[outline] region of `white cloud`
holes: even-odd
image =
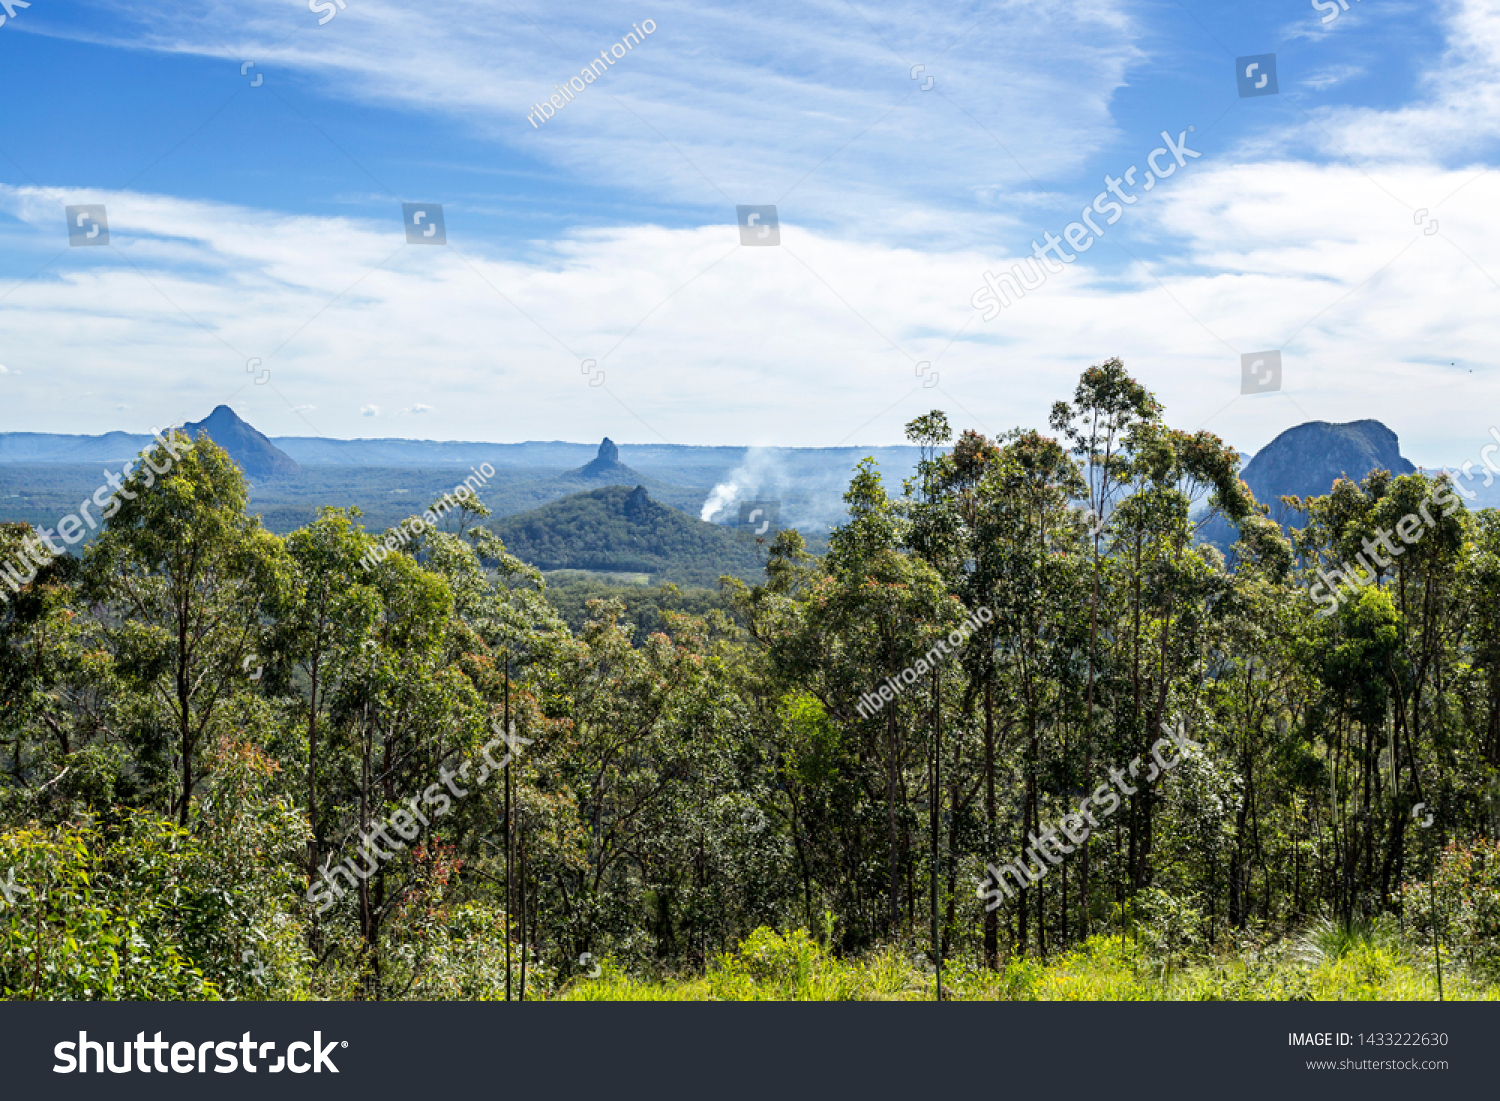
[[[1434,0],[1449,44],[1420,77],[1417,101],[1391,108],[1308,106],[1316,125],[1259,136],[1231,151],[1214,150],[1146,198],[1091,252],[989,324],[967,304],[983,272],[1015,261],[987,242],[1060,229],[1053,200],[1073,210],[1090,196],[1058,185],[1119,136],[1111,101],[1145,53],[1126,0],[1009,0],[970,19],[934,2],[886,14],[864,3],[873,31],[842,0],[792,7],[703,8],[680,0],[654,14],[658,35],[541,131],[524,123],[526,106],[641,14],[607,4],[572,23],[536,7],[546,35],[475,0],[457,0],[432,20],[386,0],[357,0],[325,28],[304,27],[279,50],[260,49],[313,19],[300,1],[212,8],[205,20],[235,53],[318,80],[324,94],[444,116],[517,156],[622,185],[653,203],[705,212],[685,229],[651,225],[644,214],[530,243],[524,257],[465,241],[463,250],[404,250],[391,221],[317,217],[138,193],[108,195],[112,240],[152,281],[109,255],[43,275],[0,302],[12,355],[55,385],[19,384],[15,429],[101,432],[109,405],[150,385],[153,418],[195,419],[229,396],[267,434],[360,434],[349,390],[424,421],[436,438],[657,440],[812,445],[897,441],[904,421],[935,406],[989,431],[1044,423],[1050,402],[1070,392],[1081,368],[1117,353],[1166,403],[1173,424],[1209,427],[1247,451],[1303,419],[1384,419],[1418,462],[1461,461],[1486,434],[1499,388],[1491,331],[1500,276],[1500,232],[1487,215],[1500,196],[1490,143],[1500,120],[1500,10],[1486,0]],[[779,199],[783,248],[736,248],[728,206]],[[1285,353],[1286,393],[1240,399],[1238,353],[1276,348]],[[142,48],[230,56],[189,22],[171,20],[139,36]],[[0,207],[56,237],[56,202],[32,188],[0,188]],[[1325,89],[1354,78],[1354,66],[1330,59],[1301,86]],[[255,355],[274,376],[255,387],[242,368]],[[936,82],[922,93],[907,71],[920,62]]]
[[[1345,150],[1357,152],[1357,160],[1401,163],[1450,162],[1496,151],[1495,135],[1500,126],[1500,8],[1490,0],[1433,0],[1432,6],[1447,32],[1446,49],[1421,72],[1421,99],[1392,110],[1366,106],[1335,106],[1312,111],[1318,123],[1307,128],[1307,140],[1331,155],[1341,155],[1340,149],[1328,149],[1328,134]]]
[[[1479,176],[1440,208],[1440,233],[1425,235],[1406,210],[1354,168],[1297,163],[1211,163],[1207,157],[1135,206],[1116,234],[988,324],[967,304],[984,271],[1016,259],[974,249],[934,254],[836,238],[785,223],[781,248],[738,248],[732,227],[627,227],[578,233],[541,248],[531,261],[435,249],[397,254],[391,227],[131,194],[110,197],[112,235],[152,282],[117,261],[37,279],[0,303],[0,317],[17,354],[68,386],[23,386],[27,430],[96,432],[119,426],[102,410],[139,397],[142,378],[174,408],[142,407],[142,418],[196,419],[228,399],[267,435],[308,435],[309,425],[293,410],[345,410],[351,386],[369,397],[359,414],[411,407],[411,363],[424,363],[423,388],[443,396],[424,434],[453,439],[585,439],[799,445],[898,442],[904,421],[935,406],[993,433],[1018,424],[1040,425],[1086,364],[1117,354],[1166,402],[1173,424],[1209,427],[1247,451],[1306,418],[1385,420],[1419,461],[1453,461],[1486,431],[1498,384],[1493,365],[1471,375],[1446,363],[1491,364],[1497,287],[1464,253],[1500,277],[1500,233],[1486,213],[1500,200],[1500,175]],[[1285,350],[1286,395],[1238,399],[1239,351]],[[1409,167],[1387,173],[1389,186],[1434,204],[1476,173]],[[32,192],[0,188],[0,210],[51,218]],[[359,436],[358,417],[332,412],[317,416],[310,430],[333,436]],[[1117,239],[1137,254],[1178,256],[1118,270],[1107,254]],[[242,368],[252,354],[274,369],[270,386],[252,386]],[[364,276],[360,284],[285,343],[315,309]],[[930,361],[941,383],[926,389],[915,362]]]
[[[1365,74],[1365,66],[1353,64],[1336,64],[1317,70],[1302,77],[1299,83],[1318,91],[1322,91]]]
[[[531,106],[581,70],[642,17],[637,6],[607,0],[575,12],[535,5],[530,19],[484,0],[451,0],[440,18],[417,18],[403,0],[358,0],[321,28],[303,0],[216,6],[201,20],[161,21],[155,11],[117,2],[106,6],[140,29],[124,41],[138,48],[239,60],[251,56],[271,76],[293,69],[331,98],[450,117],[476,139],[579,178],[606,180],[641,202],[719,211],[728,220],[733,204],[783,202],[794,221],[896,241],[953,247],[1016,223],[1015,201],[973,211],[975,190],[1018,192],[1077,169],[1118,131],[1109,107],[1132,67],[1146,60],[1129,0],[1010,0],[972,12],[935,0],[898,7],[830,1],[804,5],[709,6],[676,0],[652,13],[659,29],[538,130],[525,120]],[[925,93],[909,71],[916,63],[935,81]]]
[[[360,415],[366,417],[377,417],[381,414],[379,407],[375,405],[365,405],[360,408]]]

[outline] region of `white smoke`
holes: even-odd
[[[739,488],[736,482],[729,481],[718,484],[714,487],[701,509],[700,520],[707,522],[712,522],[729,508],[727,507],[737,499]]]
[[[779,528],[797,528],[805,534],[826,531],[847,520],[847,506],[843,499],[857,462],[866,455],[877,457],[888,493],[899,494],[902,479],[913,472],[917,450],[909,447],[814,449],[792,449],[755,446],[748,449],[738,465],[713,486],[699,513],[705,522],[736,523],[741,503],[776,501],[779,509]]]
[[[716,484],[704,504],[700,514],[702,520],[712,522],[731,521],[738,518],[738,503],[745,501],[780,497],[779,488],[789,482],[784,476],[783,463],[775,449],[752,445],[746,452],[739,465],[722,481]],[[782,523],[788,522],[783,512]]]

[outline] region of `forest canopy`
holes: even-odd
[[[558,614],[539,569],[483,525],[489,510],[477,499],[376,562],[358,509],[326,507],[313,523],[279,537],[248,513],[244,474],[205,437],[116,486],[115,509],[81,556],[48,554],[29,525],[0,528],[0,693],[0,877],[0,998],[488,998],[594,993],[676,976],[701,997],[782,981],[786,959],[867,970],[813,990],[804,967],[781,996],[856,996],[886,958],[922,974],[947,966],[958,994],[1043,996],[1046,960],[1152,951],[1166,961],[1366,929],[1420,946],[1436,938],[1458,972],[1492,982],[1500,944],[1500,514],[1450,507],[1446,476],[1378,472],[1287,503],[1299,526],[1282,529],[1239,480],[1239,455],[1210,433],[1172,429],[1154,396],[1113,359],[1087,370],[1046,427],[989,438],[934,411],[907,426],[924,455],[914,477],[893,488],[870,459],[851,472],[846,518],[815,557],[794,529],[775,535],[756,581],[724,577],[718,601],[669,593],[646,608],[585,592]],[[1236,533],[1228,556],[1198,538],[1220,519]],[[1313,996],[1272,983],[1248,996]],[[558,526],[533,535],[564,556]]]

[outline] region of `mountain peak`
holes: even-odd
[[[1313,497],[1327,495],[1340,477],[1359,482],[1374,470],[1388,470],[1393,476],[1415,472],[1415,466],[1400,454],[1398,435],[1378,420],[1369,419],[1345,423],[1310,421],[1285,430],[1258,452],[1241,470],[1241,478],[1253,493],[1257,501],[1270,506],[1270,518],[1287,528],[1300,526],[1301,518],[1279,502],[1282,496]],[[1230,523],[1220,515],[1204,527],[1200,537],[1227,552],[1236,538]]]
[[[630,493],[626,499],[623,508],[625,515],[632,518],[644,516],[649,514],[649,507],[652,503],[644,486],[637,485]]]
[[[1415,472],[1413,464],[1401,455],[1397,434],[1378,420],[1367,419],[1348,423],[1306,422],[1282,432],[1245,466],[1242,477],[1260,502],[1272,504],[1273,517],[1278,512],[1277,501],[1283,494],[1304,497],[1326,495],[1341,476],[1358,482],[1374,470],[1383,469],[1397,475]]]
[[[185,424],[181,431],[195,440],[204,434],[223,449],[251,478],[273,478],[296,475],[300,469],[297,463],[271,443],[269,439],[242,419],[228,405],[220,404],[202,421]]]
[[[596,457],[576,472],[577,476],[593,479],[601,479],[606,478],[616,483],[639,481],[640,477],[634,470],[619,461],[617,445],[609,438],[605,436],[600,445]]]

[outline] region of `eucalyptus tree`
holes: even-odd
[[[1327,496],[1293,503],[1308,519],[1293,541],[1308,567],[1306,581],[1320,608],[1317,663],[1329,697],[1321,712],[1330,771],[1330,815],[1347,889],[1338,891],[1341,912],[1380,905],[1388,899],[1402,871],[1411,806],[1436,800],[1457,773],[1451,738],[1461,718],[1459,662],[1475,641],[1470,631],[1473,590],[1463,583],[1474,523],[1445,476],[1408,475],[1392,478],[1387,471],[1374,471],[1357,484],[1341,479]]]
[[[731,595],[774,682],[809,694],[838,729],[843,749],[834,759],[853,766],[862,801],[849,812],[856,826],[839,837],[812,840],[844,850],[834,859],[846,869],[847,937],[853,944],[901,935],[903,899],[908,929],[915,917],[912,788],[923,784],[910,768],[932,744],[932,700],[923,690],[935,665],[951,665],[946,637],[964,618],[964,610],[939,573],[921,557],[906,552],[913,525],[898,502],[887,495],[872,458],[859,463],[846,495],[849,519],[831,534],[827,556],[814,568],[805,561],[799,539],[779,540],[767,564],[768,584],[751,588],[731,585]],[[880,844],[862,807],[884,803],[884,844]],[[867,887],[863,872],[878,860],[885,868],[883,882]],[[884,902],[884,917],[878,916],[871,904]]]
[[[268,687],[291,689],[290,674],[295,667],[307,679],[305,781],[307,818],[310,834],[307,879],[310,886],[316,879],[322,848],[318,802],[318,774],[324,766],[319,743],[319,721],[347,678],[358,674],[363,645],[370,640],[380,609],[380,594],[365,563],[371,541],[358,526],[359,510],[324,508],[315,522],[286,536],[286,547],[291,564],[290,579],[278,607],[271,651],[275,658]]]
[[[1113,506],[1125,480],[1129,457],[1124,450],[1127,435],[1136,424],[1158,422],[1162,407],[1153,395],[1127,374],[1123,363],[1117,356],[1087,369],[1080,378],[1072,402],[1055,402],[1049,420],[1051,427],[1062,435],[1076,459],[1082,464],[1087,488],[1083,501],[1093,518],[1091,540],[1092,588],[1089,604],[1089,638],[1085,708],[1084,773],[1092,775],[1096,733],[1096,674],[1104,540]],[[1086,897],[1089,889],[1089,850],[1085,847],[1080,869],[1080,889]],[[1087,933],[1087,913],[1083,933]]]
[[[488,737],[485,710],[469,679],[447,659],[453,600],[446,582],[403,554],[394,554],[372,567],[369,583],[377,598],[371,623],[329,701],[330,748],[338,751],[329,763],[324,859],[318,871],[321,885],[344,903],[336,914],[352,913],[358,934],[352,950],[363,996],[384,999],[414,979],[408,964],[399,976],[388,968],[407,930],[389,921],[421,901],[434,902],[454,869],[450,852],[477,802],[469,766]],[[420,795],[429,823],[422,826],[416,844],[411,845],[376,831],[395,814],[413,815],[409,805]]]
[[[929,556],[939,568],[946,565],[949,588],[980,623],[962,655],[962,693],[957,710],[964,723],[957,726],[952,742],[949,776],[949,869],[947,917],[944,926],[945,945],[954,928],[960,855],[959,827],[970,819],[969,805],[977,793],[983,791],[982,820],[974,847],[981,858],[993,855],[998,838],[996,775],[997,734],[995,726],[996,632],[994,574],[989,565],[984,531],[991,505],[985,491],[1002,455],[995,442],[973,430],[964,430],[950,452],[933,461],[927,496],[943,500],[949,520],[944,526],[951,549],[941,557]],[[982,725],[978,732],[978,772],[965,767],[964,741],[975,706],[982,699]],[[983,955],[986,967],[999,966],[998,912],[986,910]],[[923,535],[929,546],[937,541]]]
[[[1139,421],[1128,431],[1121,479],[1128,490],[1110,519],[1117,537],[1113,563],[1124,621],[1113,624],[1112,643],[1116,653],[1113,715],[1118,744],[1128,760],[1150,761],[1150,748],[1164,724],[1176,726],[1197,703],[1195,686],[1206,674],[1202,644],[1233,585],[1218,551],[1194,542],[1197,532],[1219,515],[1237,524],[1258,515],[1252,495],[1238,477],[1239,455],[1210,432],[1190,434],[1150,421]],[[1150,885],[1155,807],[1161,797],[1154,787],[1144,783],[1130,801],[1128,868],[1132,893]],[[1206,507],[1196,519],[1192,509],[1206,498]],[[1174,702],[1179,715],[1168,714]]]
[[[1466,771],[1459,748],[1463,722],[1461,696],[1465,681],[1460,666],[1475,641],[1469,589],[1463,584],[1463,568],[1470,551],[1473,521],[1444,474],[1434,477],[1418,473],[1395,477],[1370,512],[1373,534],[1391,541],[1396,551],[1391,588],[1404,625],[1400,636],[1408,678],[1392,681],[1394,736],[1390,743],[1391,795],[1385,806],[1388,816],[1385,851],[1380,857],[1379,898],[1385,905],[1400,880],[1411,806],[1420,801],[1456,807],[1456,782]],[[1409,786],[1402,783],[1402,758],[1406,760]],[[1367,868],[1367,881],[1376,878]]]
[[[1218,616],[1206,626],[1201,644],[1207,660],[1201,702],[1222,734],[1220,750],[1239,776],[1239,796],[1224,881],[1227,888],[1224,911],[1230,925],[1243,929],[1255,914],[1271,919],[1280,903],[1291,913],[1302,906],[1300,873],[1311,847],[1298,816],[1296,793],[1309,761],[1301,734],[1316,684],[1300,644],[1310,616],[1310,603],[1294,582],[1292,547],[1279,526],[1258,509],[1240,522],[1240,537],[1232,549],[1235,565],[1231,586],[1221,597]]]
[[[917,695],[920,685],[948,652],[947,642],[938,643],[964,618],[961,605],[949,593],[941,575],[921,558],[902,553],[911,526],[885,491],[871,459],[860,463],[846,495],[850,519],[831,534],[825,563],[829,581],[810,600],[806,625],[826,643],[815,692],[835,705],[830,710],[848,716],[864,740],[869,759],[883,764],[886,818],[886,935],[894,935],[899,927],[901,895],[906,894],[908,925],[915,915],[909,875],[915,870],[906,772],[913,750],[920,752],[928,741],[920,736],[931,714]],[[855,703],[874,697],[885,700],[881,707]],[[900,689],[913,686],[909,696]]]
[[[992,442],[972,430],[966,431],[949,454],[938,451],[953,435],[945,414],[936,409],[906,425],[907,439],[919,446],[921,455],[914,479],[907,479],[901,508],[909,520],[906,541],[911,550],[938,573],[950,593],[963,602],[972,617],[984,605],[974,600],[972,579],[975,571],[972,533],[979,513],[976,487],[998,452]],[[972,713],[973,694],[968,688],[965,663],[955,660],[944,677],[942,669],[931,669],[930,767],[928,780],[931,916],[937,987],[941,988],[942,965],[952,933],[956,904],[960,832],[984,775],[971,779],[965,751],[971,724],[965,721]],[[944,798],[942,765],[945,753],[952,757],[947,773],[947,850],[946,917],[939,917],[939,881],[942,869],[940,826]],[[945,725],[944,685],[957,681],[955,696],[963,702]],[[963,649],[977,649],[973,637]]]
[[[224,451],[204,436],[190,445],[174,440],[181,453],[169,454],[164,444],[145,453],[145,463],[117,488],[118,509],[85,555],[85,594],[98,605],[103,637],[121,677],[147,700],[148,724],[158,721],[170,731],[178,783],[170,799],[170,811],[186,827],[196,784],[202,777],[205,751],[214,733],[233,723],[232,702],[252,689],[248,667],[257,656],[263,618],[271,613],[288,570],[282,541],[246,514],[247,492],[243,474]],[[149,728],[138,735],[150,739]]]
[[[1080,516],[1069,504],[1083,492],[1083,482],[1072,459],[1057,442],[1034,432],[1015,431],[1005,438],[1004,446],[987,464],[976,488],[972,585],[976,597],[995,613],[974,656],[984,703],[985,859],[996,859],[1001,845],[996,794],[996,758],[1008,730],[1018,729],[1021,740],[1021,810],[1016,841],[1022,854],[1027,847],[1027,831],[1039,831],[1044,730],[1065,725],[1065,704],[1069,687],[1068,655],[1082,648],[1071,610],[1079,607],[1086,591],[1080,569],[1085,532]],[[994,961],[998,950],[998,910],[989,910],[985,922],[985,957]],[[1028,939],[1027,895],[1016,902],[1017,943],[1024,947]],[[1039,946],[1045,945],[1042,893],[1033,896]],[[996,695],[1000,694],[1000,733],[996,731]]]

